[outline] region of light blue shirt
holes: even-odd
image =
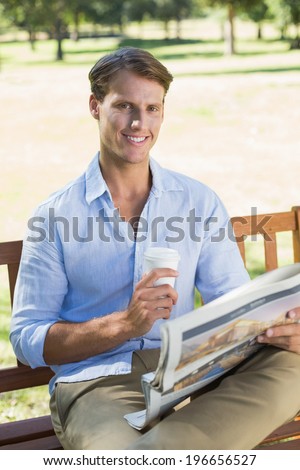
[[[11,341],[15,352],[20,361],[34,368],[46,365],[43,356],[44,341],[48,330],[56,321],[82,322],[127,308],[136,285],[143,273],[143,253],[150,246],[163,246],[177,249],[180,255],[179,274],[175,286],[178,293],[178,301],[171,314],[171,320],[190,311],[194,308],[194,288],[198,289],[206,303],[249,280],[232,233],[229,217],[222,203],[213,191],[203,184],[186,176],[162,168],[151,158],[150,167],[153,179],[152,188],[140,218],[139,229],[135,238],[131,224],[119,219],[119,212],[115,209],[109,189],[100,171],[97,154],[83,175],[53,195],[38,207],[28,224],[29,229],[25,240],[16,288],[11,330]],[[55,374],[49,385],[51,394],[56,381],[71,382],[87,380],[101,376],[129,373],[131,369],[131,357],[134,350],[146,348],[156,348],[160,346],[160,323],[166,320],[158,320],[148,333],[141,337],[131,339],[110,351],[78,362],[51,366]]]

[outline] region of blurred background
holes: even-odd
[[[289,209],[291,205],[299,204],[298,176],[300,172],[300,57],[299,42],[300,0],[90,0],[0,0],[0,113],[1,125],[0,216],[1,220],[0,241],[23,238],[28,218],[37,204],[51,193],[83,172],[98,148],[98,135],[96,123],[90,116],[88,106],[89,89],[88,72],[100,56],[125,44],[145,48],[165,64],[175,77],[166,101],[166,117],[160,137],[152,154],[161,164],[195,177],[212,187],[224,201],[231,215],[249,214],[252,206],[258,207],[258,212]]]
[[[285,211],[294,205],[300,205],[299,179],[300,171],[300,0],[4,0],[0,0],[0,242],[24,237],[27,221],[36,206],[51,193],[83,173],[99,146],[97,125],[90,115],[88,107],[89,90],[88,73],[93,64],[104,54],[125,45],[145,48],[165,64],[175,77],[166,99],[165,121],[158,141],[151,154],[163,165],[196,178],[213,188],[223,200],[231,216],[250,214],[252,206],[259,212]],[[39,393],[46,397],[43,389],[0,397],[0,420],[12,420],[23,416],[48,412],[47,399],[39,400]],[[8,290],[2,281],[4,274],[0,269],[0,301],[1,305],[0,362],[7,364],[14,360],[7,339],[10,317]],[[252,276],[260,272],[256,250],[253,256]]]

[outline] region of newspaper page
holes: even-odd
[[[142,376],[142,386],[145,397],[146,409],[139,412],[128,414],[124,416],[128,423],[136,429],[141,429],[154,420],[159,418],[184,399],[222,375],[264,346],[256,342],[256,337],[269,327],[293,321],[286,318],[287,311],[300,306],[300,262],[292,265],[282,267],[264,274],[215,300],[176,319],[168,321],[161,326],[161,336],[162,342],[159,363],[156,371]]]

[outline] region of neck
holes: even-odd
[[[118,165],[112,164],[110,160],[107,165],[107,161],[101,157],[100,165],[103,176],[109,188],[114,205],[119,211],[121,217],[132,224],[135,231],[135,225],[139,218],[150,193],[152,182],[152,178],[149,166],[149,161],[133,164],[127,162],[123,163],[118,162]]]
[[[102,174],[110,190],[112,196],[123,197],[128,198],[133,197],[137,197],[141,194],[149,193],[152,181],[149,165],[149,160],[134,164],[126,162],[121,162],[119,161],[117,165],[111,160],[107,160],[101,157],[100,164]]]

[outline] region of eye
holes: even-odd
[[[132,109],[132,105],[128,103],[122,103],[118,106],[122,109],[128,110]]]
[[[158,112],[159,110],[160,109],[156,106],[153,105],[149,106],[149,111],[154,112]]]

